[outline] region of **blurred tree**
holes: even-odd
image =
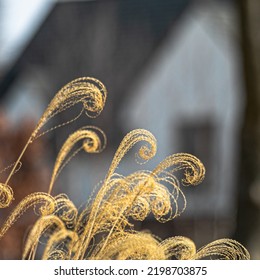
[[[244,70],[246,93],[246,101],[244,122],[242,131],[241,160],[241,165],[239,185],[239,202],[236,238],[245,244],[250,249],[253,257],[260,256],[260,206],[259,202],[260,190],[260,35],[259,31],[260,17],[260,0],[239,0],[239,7],[241,23],[242,46]]]
[[[14,200],[8,208],[0,209],[0,225],[2,226],[4,222],[18,203],[27,195],[33,192],[47,190],[47,183],[50,177],[50,171],[45,157],[48,152],[48,147],[47,142],[40,138],[27,151],[22,159],[22,167],[13,177],[10,184],[14,191]],[[34,122],[28,119],[20,123],[17,127],[12,125],[8,119],[2,108],[0,108],[0,182],[4,182],[10,171],[10,169],[6,170],[5,169],[10,163],[15,162],[24,145],[28,139],[35,126]],[[30,227],[35,221],[36,218],[32,210],[30,210],[10,228],[5,236],[0,241],[0,259],[21,259],[24,239]]]
[[[1,64],[2,48],[2,28],[3,30],[2,23],[2,16],[3,12],[2,5],[2,0],[0,0],[0,78],[1,76]]]

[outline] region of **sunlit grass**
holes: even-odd
[[[106,136],[99,128],[91,126],[85,126],[70,134],[61,149],[55,162],[47,193],[40,192],[32,193],[24,198],[15,208],[0,229],[0,237],[8,233],[8,230],[28,208],[38,206],[38,213],[39,217],[28,234],[23,251],[22,259],[35,259],[39,254],[39,245],[44,247],[41,259],[197,259],[208,258],[231,259],[250,259],[249,253],[242,245],[232,239],[222,239],[214,241],[198,250],[193,241],[186,237],[176,236],[163,240],[148,232],[136,231],[134,227],[134,221],[142,221],[151,215],[158,221],[164,223],[179,216],[186,209],[186,200],[182,190],[182,186],[197,185],[205,178],[205,167],[195,156],[184,153],[174,154],[167,157],[152,170],[139,170],[131,174],[124,176],[115,172],[122,159],[139,141],[142,145],[137,154],[140,159],[147,161],[156,155],[157,147],[156,139],[149,131],[142,129],[137,129],[130,132],[124,137],[116,152],[99,190],[95,196],[80,213],[68,196],[64,194],[53,196],[52,191],[56,180],[63,169],[76,154],[83,150],[89,153],[99,153],[106,147]],[[95,117],[100,114],[104,107],[107,94],[106,87],[99,81],[92,78],[80,78],[69,83],[59,91],[50,103],[31,135],[22,152],[13,166],[5,183],[0,183],[0,207],[5,208],[9,206],[15,194],[9,184],[11,178],[21,165],[22,157],[29,145],[44,134],[74,121],[84,112],[90,117]],[[82,103],[83,107],[78,116],[67,122],[44,131],[44,127],[47,122],[61,112],[73,106],[78,103]],[[180,179],[176,177],[176,173],[184,175]]]

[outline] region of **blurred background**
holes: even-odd
[[[80,154],[70,162],[55,184],[54,193],[66,192],[78,207],[82,207],[98,182],[104,178],[116,149],[125,134],[136,127],[150,130],[158,140],[158,151],[156,157],[144,166],[138,166],[134,159],[135,147],[120,165],[118,173],[127,174],[137,169],[151,169],[168,155],[179,152],[193,153],[206,165],[206,179],[200,186],[183,188],[187,201],[187,209],[179,218],[165,224],[159,224],[151,218],[137,225],[138,230],[148,229],[162,238],[178,235],[190,237],[199,247],[219,238],[234,238],[247,247],[253,259],[260,259],[260,32],[260,2],[256,0],[100,0],[93,1],[15,0],[0,0],[0,170],[16,160],[37,122],[55,93],[64,85],[75,78],[83,76],[92,76],[102,81],[108,89],[108,99],[104,110],[97,119],[88,119],[85,115],[69,126],[56,130],[37,140],[28,150],[23,159],[23,167],[13,177],[10,184],[14,189],[15,197],[11,208],[0,210],[0,222],[2,223],[15,205],[26,195],[35,191],[46,191],[56,155],[69,133],[84,125],[95,125],[104,130],[108,139],[108,147],[99,155]],[[26,234],[35,219],[33,212],[28,211],[9,231],[0,243],[0,259],[19,259]],[[80,109],[76,107],[52,119],[52,126],[64,122],[77,115]],[[5,181],[8,171],[0,173],[1,180]]]

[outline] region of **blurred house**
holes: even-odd
[[[74,125],[78,127],[92,123],[104,129],[110,143],[107,150],[113,153],[123,136],[123,125],[120,121],[120,112],[123,101],[129,93],[129,89],[143,71],[173,26],[177,28],[178,23],[188,8],[190,1],[179,0],[175,1],[167,0],[162,2],[157,0],[131,0],[124,1],[111,0],[107,1],[58,1],[31,40],[18,58],[2,76],[0,83],[0,94],[10,118],[14,123],[18,123],[20,119],[29,114],[35,118],[39,118],[56,91],[68,82],[77,77],[84,76],[92,76],[101,80],[107,87],[109,94],[107,104],[99,119],[93,120],[83,118]],[[67,136],[66,128],[50,135],[55,147],[59,148]],[[108,162],[104,161],[103,154],[101,161],[106,163],[103,169],[99,166],[101,178],[103,178],[112,157],[109,153]],[[57,116],[56,121],[60,123],[77,114],[74,110],[67,115]],[[84,180],[81,189],[86,189],[85,177],[75,175],[77,182]],[[91,159],[91,167],[95,166],[95,159]],[[91,180],[89,188],[94,187]],[[71,131],[75,129],[72,124]]]
[[[20,56],[0,80],[0,97],[15,124],[29,112],[39,118],[56,91],[70,80],[80,76],[92,76],[98,78],[108,87],[108,100],[103,113],[95,120],[83,118],[68,128],[58,130],[50,135],[56,153],[70,131],[87,124],[94,124],[104,130],[108,138],[108,149],[98,156],[82,155],[72,161],[57,183],[55,191],[68,193],[78,206],[86,201],[92,189],[105,175],[117,147],[123,136],[130,130],[136,128],[144,128],[150,130],[158,140],[158,154],[152,161],[141,168],[151,169],[168,155],[177,152],[189,152],[200,158],[205,164],[207,171],[207,178],[201,186],[184,190],[188,203],[187,210],[181,217],[168,224],[159,225],[151,219],[138,225],[141,229],[149,228],[162,237],[177,235],[185,235],[192,238],[200,245],[217,238],[231,236],[235,228],[236,171],[237,167],[237,138],[243,106],[239,70],[239,60],[235,45],[236,33],[235,10],[230,1],[148,0],[70,1],[57,3]],[[131,156],[122,161],[119,172],[126,173],[139,168]],[[74,111],[56,117],[57,123],[62,123],[78,113]]]
[[[236,15],[230,6],[212,3],[202,6],[193,6],[179,25],[177,32],[173,28],[147,67],[133,87],[127,99],[127,111],[123,105],[122,116],[126,131],[139,127],[143,127],[151,131],[156,135],[158,142],[158,152],[160,160],[175,152],[188,152],[195,155],[202,160],[206,167],[206,180],[198,187],[184,190],[187,197],[188,205],[182,219],[174,221],[176,225],[188,222],[187,234],[192,231],[194,238],[204,242],[208,235],[212,238],[230,236],[235,229],[235,220],[236,214],[238,154],[239,150],[238,141],[243,111],[243,84],[239,82],[241,78],[239,56],[236,41],[238,37],[235,27]]]

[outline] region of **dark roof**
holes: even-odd
[[[113,107],[109,115],[115,120],[116,109],[126,94],[128,89],[147,63],[169,31],[175,24],[192,0],[100,0],[98,1],[73,1],[57,3],[18,59],[0,81],[0,98],[4,96],[16,78],[27,71],[33,74],[37,68],[44,72],[53,89],[50,93],[50,98],[62,86],[73,79],[82,76],[91,76],[100,79],[108,88],[109,96],[113,101]]]
[[[110,84],[115,78],[119,81],[126,82],[123,75],[130,81],[136,73],[155,49],[170,27],[187,6],[189,0],[103,0],[98,1],[78,1],[58,2],[32,39],[16,61],[2,78],[0,82],[0,95],[3,96],[7,91],[10,85],[20,72],[31,65],[38,65],[55,73],[55,83],[57,83],[56,76],[61,77],[60,84],[64,84],[73,77],[87,75],[97,76],[105,82]]]

